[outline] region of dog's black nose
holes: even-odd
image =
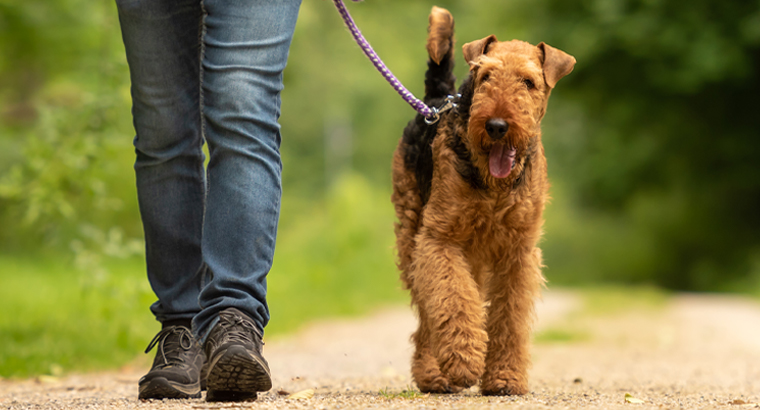
[[[488,134],[493,140],[499,140],[503,138],[506,134],[509,128],[509,126],[507,122],[501,118],[492,118],[486,121],[485,127]]]

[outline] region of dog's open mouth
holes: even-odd
[[[504,178],[509,175],[513,167],[516,154],[516,149],[503,143],[495,143],[491,149],[489,157],[489,170],[492,176],[496,178]]]

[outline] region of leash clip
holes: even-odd
[[[430,117],[426,117],[424,120],[426,124],[430,125],[434,124],[440,120],[440,114],[450,110],[457,107],[455,100],[461,97],[461,94],[457,94],[456,96],[450,95],[447,96],[445,101],[442,106],[438,108],[432,106],[431,109],[432,113]]]

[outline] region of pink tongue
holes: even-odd
[[[505,144],[496,143],[492,148],[489,158],[489,169],[492,176],[496,178],[504,178],[508,176],[512,169],[516,152],[515,148],[506,148]]]

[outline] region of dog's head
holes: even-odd
[[[518,40],[500,42],[492,35],[485,38],[465,44],[463,48],[464,56],[470,67],[470,78],[465,82],[468,95],[463,98],[471,98],[467,127],[470,147],[476,167],[487,171],[491,178],[501,180],[508,177],[515,166],[538,141],[541,120],[544,116],[549,95],[559,79],[571,72],[575,63],[575,58],[544,43],[535,46]]]

